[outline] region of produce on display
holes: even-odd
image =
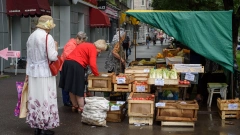
[[[164,58],[164,56],[160,53],[159,52],[156,56],[156,58]]]
[[[153,78],[168,79],[178,79],[178,75],[176,71],[177,70],[171,69],[173,70],[169,70],[165,68],[166,69],[152,69],[150,70],[150,74],[149,78]]]
[[[154,100],[155,96],[156,95],[149,95],[151,96],[141,97],[132,97],[131,100]]]
[[[190,81],[184,80],[183,81],[181,80],[180,79],[179,84],[183,84],[188,85],[190,84]]]

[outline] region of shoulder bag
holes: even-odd
[[[58,73],[61,66],[63,62],[60,56],[57,56],[58,59],[55,61],[53,61],[49,62],[48,54],[47,47],[48,33],[46,36],[46,52],[49,65],[50,70],[52,74],[52,76],[56,76]]]

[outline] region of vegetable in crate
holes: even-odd
[[[169,97],[169,98],[173,97],[173,95],[171,91],[169,90],[164,90],[162,96],[165,97]]]

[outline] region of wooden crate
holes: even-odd
[[[124,74],[120,73],[122,74],[116,75],[114,74],[113,76],[112,83],[117,84],[129,84],[133,82],[134,80],[134,74]],[[123,83],[119,83],[118,78],[119,80],[119,78],[124,81]]]
[[[145,124],[152,125],[153,123],[153,117],[143,117],[133,116],[129,116],[129,124],[136,124],[134,123]]]
[[[120,122],[125,118],[126,112],[126,108],[125,110],[126,103],[124,103],[124,104],[120,106],[120,110],[112,111],[112,110],[107,111],[107,114],[106,121],[111,122]],[[112,103],[116,103],[116,101],[109,101]],[[111,107],[109,108],[111,109]]]
[[[146,117],[154,117],[154,99],[152,100],[133,100],[133,98],[145,98],[149,96],[152,96],[152,94],[142,93],[132,93],[134,92],[130,93],[129,97],[128,98],[128,116]]]
[[[92,74],[88,76],[88,90],[91,91],[112,91],[113,87],[112,86],[112,80],[114,73],[99,73],[101,74],[105,74],[109,76],[104,77],[106,76],[95,76]]]
[[[131,92],[132,90],[132,84],[114,84],[114,92]]]
[[[146,81],[135,81],[134,80],[133,87],[132,91],[135,92],[148,92],[149,94],[150,90],[150,85],[148,85]]]
[[[165,100],[160,100],[159,103],[156,103],[157,109],[156,120],[159,121],[166,121],[183,122],[193,122],[197,121],[197,112],[199,108],[198,104],[196,100],[190,101],[183,101]]]
[[[178,85],[179,83],[179,79],[164,79],[164,85]],[[155,78],[148,78],[148,84],[155,84]]]
[[[125,73],[134,74],[135,78],[135,81],[146,81],[148,79],[150,70],[152,68],[154,68],[154,66],[150,66],[144,67],[145,66],[141,67],[137,66],[133,66],[125,69]]]
[[[204,66],[201,66],[201,64],[173,64],[172,67],[173,70],[174,68],[177,72],[181,73],[179,72],[184,72],[187,73],[185,72],[200,73],[204,73]]]
[[[219,97],[217,100],[217,105],[219,109],[219,114],[222,119],[229,118],[234,118],[239,119],[240,117],[240,102],[238,98],[231,100],[221,100]]]

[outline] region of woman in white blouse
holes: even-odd
[[[59,126],[59,119],[57,102],[56,81],[56,77],[52,76],[51,72],[49,68],[48,59],[51,61],[56,61],[58,53],[57,51],[58,47],[57,42],[54,41],[53,37],[49,34],[50,30],[56,26],[53,22],[53,17],[45,15],[40,17],[36,26],[37,28],[29,37],[27,43],[27,58],[26,79],[24,80],[28,81],[28,111],[26,121],[30,126],[31,128],[35,128],[35,135],[50,135],[55,133],[49,130]],[[47,39],[47,53],[46,50],[46,37]],[[46,57],[48,52],[48,58]]]

